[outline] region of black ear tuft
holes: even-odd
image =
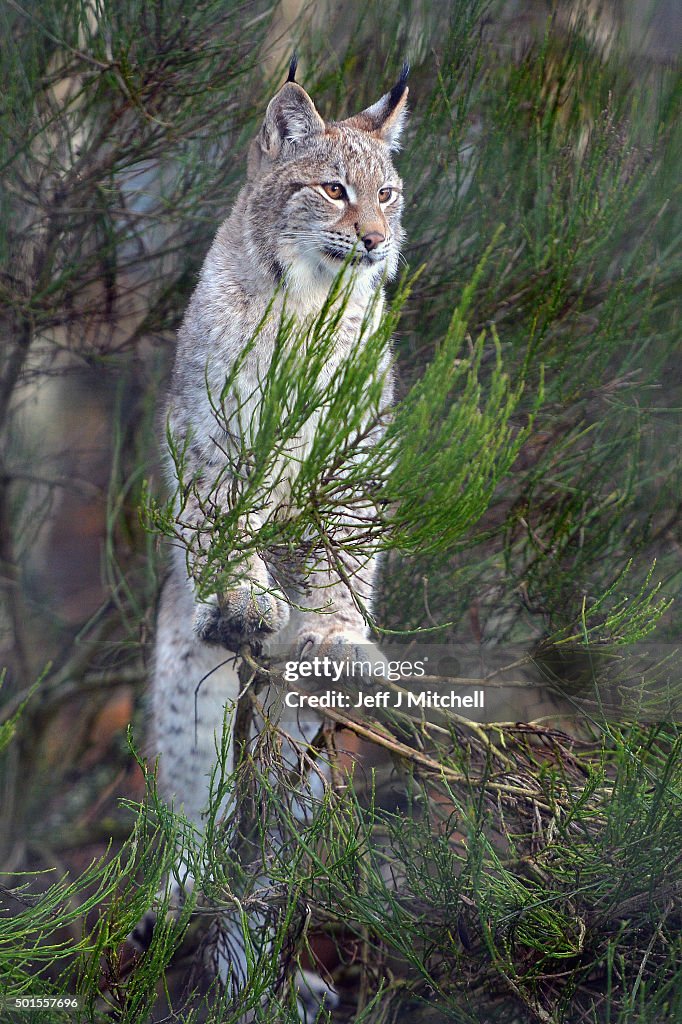
[[[408,76],[410,71],[410,66],[408,62],[404,62],[399,79],[395,86],[391,90],[389,96],[389,110],[394,108],[400,100],[405,90]]]
[[[391,151],[399,149],[399,140],[405,123],[407,111],[406,104],[408,93],[407,79],[410,71],[409,63],[404,62],[398,82],[390,91],[381,96],[379,100],[358,114],[346,119],[343,123],[353,128],[368,132],[385,143]]]
[[[295,77],[298,65],[298,55],[295,50],[290,61],[288,76],[286,81],[295,83]]]

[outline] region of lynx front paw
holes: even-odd
[[[289,609],[285,601],[271,592],[255,593],[249,586],[241,586],[225,593],[219,604],[216,596],[200,607],[195,614],[194,627],[199,638],[208,643],[219,644],[237,653],[245,642],[254,643],[282,629],[288,623]]]
[[[385,663],[385,657],[376,645],[361,635],[334,631],[326,633],[319,633],[313,630],[305,630],[298,634],[295,646],[294,655],[299,661],[315,663],[315,659],[327,659],[336,666],[340,666],[343,674],[349,677],[363,677],[368,680],[375,676],[385,676],[380,667]],[[334,670],[334,676],[338,676],[338,670]]]

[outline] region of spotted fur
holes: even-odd
[[[200,474],[207,488],[225,471],[225,446],[231,444],[228,434],[220,436],[207,390],[219,396],[226,378],[263,320],[256,343],[242,363],[236,383],[238,392],[252,403],[251,414],[257,418],[256,384],[271,360],[279,320],[284,310],[302,322],[319,313],[343,261],[352,256],[352,291],[335,337],[335,352],[325,371],[331,375],[358,337],[361,323],[378,288],[396,273],[401,243],[402,182],[391,160],[405,120],[406,69],[397,85],[368,109],[346,120],[325,123],[305,90],[296,82],[294,61],[288,79],[269,104],[261,128],[249,151],[247,180],[232,211],[219,230],[207,256],[179,334],[167,411],[168,426],[180,445],[187,443],[187,475]],[[236,659],[229,656],[247,639],[272,640],[296,653],[352,655],[368,644],[367,627],[349,590],[331,566],[318,568],[312,596],[294,587],[278,592],[267,555],[252,559],[242,579],[229,594],[198,602],[183,550],[176,550],[160,604],[151,698],[152,750],[160,756],[160,789],[197,824],[201,825],[225,707],[234,708],[239,689]],[[375,560],[345,567],[365,605],[372,606]],[[316,720],[300,723],[300,737],[306,739],[317,726]],[[228,479],[216,494],[217,503],[230,501]],[[239,975],[238,963],[222,965],[222,976]],[[199,507],[190,508],[186,517],[201,527]],[[391,379],[387,372],[384,399],[391,402]],[[324,594],[325,612],[320,612],[320,593]]]

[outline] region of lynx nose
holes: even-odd
[[[365,247],[368,252],[374,249],[385,240],[385,236],[381,233],[377,231],[372,231],[363,235],[361,239]]]

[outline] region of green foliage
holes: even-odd
[[[516,1001],[531,1015],[545,1021],[603,1020],[607,1008],[612,1020],[673,1021],[680,1007],[679,987],[673,981],[682,953],[679,937],[681,739],[673,727],[651,728],[613,729],[607,739],[562,750],[563,734],[544,731],[546,745],[537,747],[530,732],[507,730],[505,749],[527,781],[520,786],[494,789],[495,775],[473,732],[460,734],[453,746],[429,734],[429,749],[446,766],[467,756],[467,775],[446,781],[429,772],[403,776],[407,813],[388,809],[378,787],[356,784],[312,802],[303,823],[291,803],[291,791],[271,768],[280,754],[277,732],[265,729],[258,744],[232,775],[225,773],[226,729],[212,786],[211,815],[205,838],[159,801],[149,773],[147,800],[137,808],[130,840],[73,878],[44,881],[30,873],[4,897],[19,906],[0,927],[0,966],[4,994],[35,993],[38,978],[43,993],[79,993],[82,1009],[76,1020],[105,1021],[114,1007],[118,1021],[147,1020],[156,987],[178,946],[195,949],[222,911],[243,916],[258,906],[274,928],[274,952],[264,953],[254,932],[249,937],[251,983],[236,1003],[192,985],[181,994],[167,993],[175,1013],[190,1021],[200,1009],[206,1021],[235,1021],[250,1006],[262,1021],[294,1020],[292,1002],[280,986],[279,956],[309,941],[305,922],[311,917],[343,949],[359,942],[370,985],[366,1005],[353,1020],[374,1020],[377,1011],[437,1012],[443,1020],[478,1021],[480,1000],[495,992],[501,1021],[514,1019]],[[159,920],[151,945],[128,976],[111,986],[103,1001],[95,996],[102,963],[115,980],[120,943],[145,909],[155,904]],[[167,897],[157,897],[165,873],[175,873],[179,854],[198,884],[173,914]],[[227,792],[243,795],[218,825],[216,811]],[[260,996],[275,989],[282,994],[263,1006]],[[40,1019],[62,1021],[66,1015],[55,1012]],[[273,822],[280,838],[273,846]]]
[[[275,86],[260,69],[285,63],[270,3],[43,0],[33,4],[0,3],[3,42],[0,160],[7,186],[0,194],[0,485],[0,641],[12,640],[0,730],[8,808],[0,843],[7,865],[0,930],[0,976],[4,994],[77,992],[83,1021],[149,1021],[157,995],[183,1020],[235,1021],[246,1006],[262,1021],[295,1021],[294,999],[279,973],[323,932],[337,943],[350,970],[354,1021],[519,1021],[659,1024],[680,1019],[680,741],[676,727],[594,722],[587,738],[536,727],[385,721],[372,738],[400,772],[400,799],[381,777],[326,794],[303,825],[294,815],[273,730],[231,776],[219,750],[205,838],[157,798],[149,771],[144,807],[128,804],[129,837],[72,866],[42,871],[60,861],[58,839],[84,810],[49,806],[39,765],[51,714],[86,708],[134,679],[156,584],[156,541],[138,528],[137,509],[156,445],[153,406],[172,337],[207,245],[243,179],[246,146]],[[412,117],[399,163],[406,185],[407,260],[421,270],[395,285],[388,310],[328,385],[321,378],[345,296],[343,275],[320,318],[302,332],[283,319],[274,361],[255,393],[236,402],[242,444],[214,491],[234,480],[230,508],[204,501],[211,544],[197,583],[206,592],[227,586],[239,559],[264,548],[289,555],[304,548],[309,570],[322,552],[363,554],[381,547],[388,556],[377,625],[388,634],[423,630],[450,641],[537,643],[561,690],[570,681],[569,654],[610,657],[645,637],[678,641],[679,471],[680,72],[626,50],[623,6],[604,4],[597,28],[566,2],[529,38],[504,9],[473,0],[451,4],[388,2],[344,5],[342,20],[304,16],[297,28],[303,82],[328,117],[372,103],[409,56]],[[75,444],[52,419],[26,426],[56,375],[93,372],[118,399],[102,403],[102,421],[113,438],[103,503],[104,601],[75,624],[32,583],[41,530],[70,486],[55,450]],[[195,965],[219,913],[263,909],[274,928],[274,955],[266,955],[249,935],[250,981],[241,1009],[189,973],[177,990],[171,962],[189,948]],[[195,481],[185,479],[183,447],[168,439],[182,485],[169,508],[150,484],[149,517],[159,532],[178,538]],[[311,418],[317,421],[314,445],[298,464],[290,515],[266,514],[283,468],[281,456]],[[160,917],[149,950],[126,978],[118,959],[121,940],[152,904]],[[393,335],[400,397],[381,443],[371,431],[386,415],[381,399],[387,341]],[[183,866],[198,880],[175,918],[163,879]],[[234,414],[234,378],[211,395],[217,424]],[[665,692],[643,695],[638,717],[670,718]],[[50,787],[71,791],[74,762],[51,766]],[[340,503],[356,515],[351,529],[337,516]],[[42,665],[56,663],[28,701]],[[231,791],[241,795],[223,821],[224,800]],[[257,427],[248,405],[261,405]],[[273,849],[273,821],[283,837]]]
[[[273,359],[253,393],[243,394],[238,389],[239,361],[227,377],[219,399],[209,396],[218,432],[236,439],[235,447],[226,451],[226,466],[213,480],[187,478],[184,456],[190,440],[167,437],[178,485],[166,508],[151,496],[147,516],[151,525],[186,547],[188,567],[205,595],[227,589],[252,555],[264,549],[293,560],[301,550],[308,558],[297,568],[304,578],[314,570],[320,557],[348,555],[360,562],[377,550],[396,550],[407,553],[449,552],[486,510],[495,487],[514,462],[531,428],[515,429],[510,421],[520,402],[522,386],[511,390],[495,333],[496,363],[483,393],[479,372],[486,345],[485,331],[464,353],[467,313],[483,263],[468,286],[430,365],[401,402],[389,409],[383,406],[384,381],[390,371],[387,348],[410,290],[404,285],[376,326],[375,304],[367,312],[358,341],[331,377],[323,372],[334,352],[336,327],[350,297],[343,271],[315,322],[302,328],[284,314],[280,320]],[[185,512],[190,501],[202,511],[199,527]],[[289,510],[283,515],[280,495],[283,482],[290,491]],[[299,440],[315,427],[309,450]],[[260,327],[243,353],[244,358],[258,341]],[[378,432],[388,419],[386,433]]]
[[[75,877],[55,877],[55,872],[24,872],[20,884],[3,890],[4,915],[0,936],[0,990],[9,1013],[12,999],[24,996],[78,995],[81,1011],[75,1019],[103,1019],[98,990],[104,964],[115,970],[119,947],[144,912],[156,901],[162,925],[156,930],[146,958],[144,983],[134,977],[126,991],[127,1021],[141,1020],[155,1002],[154,987],[170,960],[188,920],[193,903],[190,897],[177,922],[164,920],[169,899],[157,899],[157,889],[163,891],[163,880],[172,870],[184,823],[158,802],[152,788],[148,806],[133,820],[130,838],[115,852],[109,850]],[[46,1010],[41,1019],[59,1021],[75,1018],[72,1012]]]

